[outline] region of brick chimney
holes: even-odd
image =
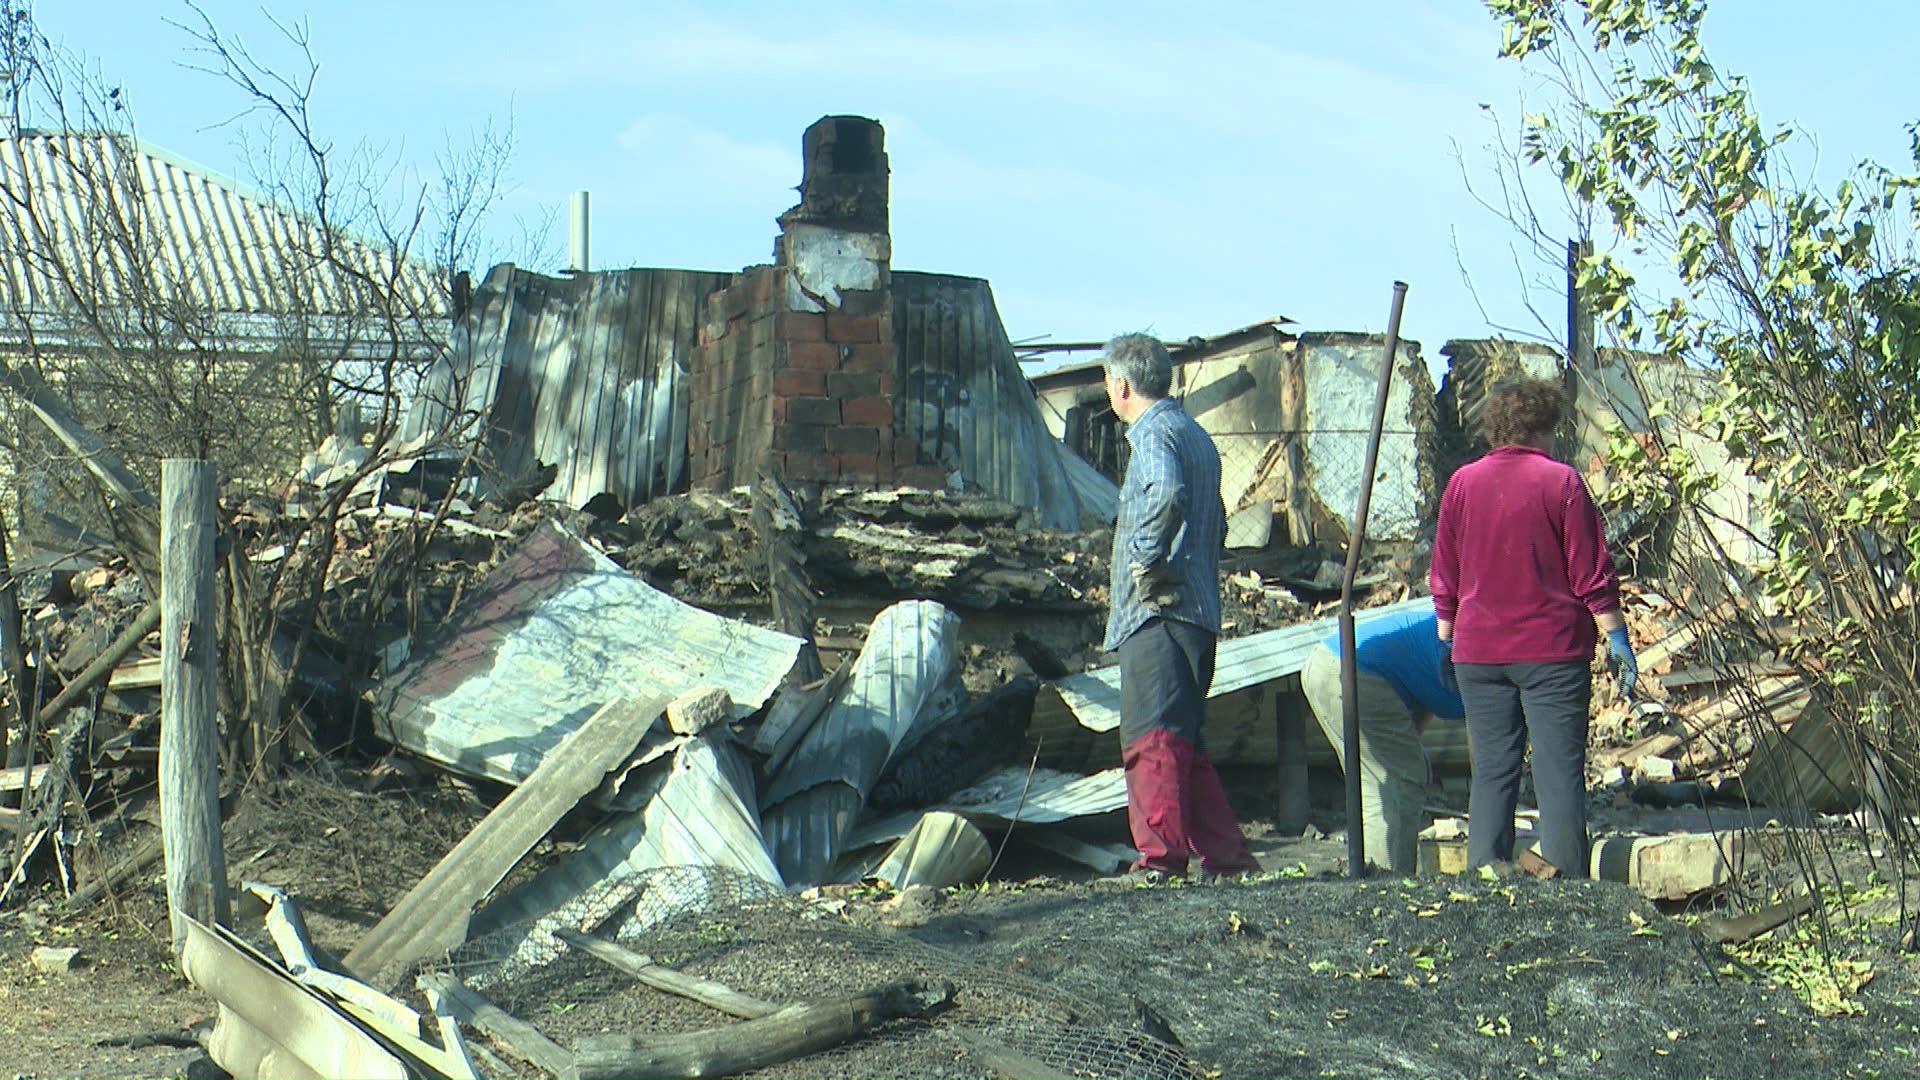
[[[882,126],[874,120],[850,116],[828,116],[811,125],[804,134],[801,202],[781,215],[773,265],[750,267],[709,300],[709,319],[694,355],[689,448],[695,486],[718,489],[751,483],[765,460],[777,464],[790,481],[864,487],[939,483],[938,469],[914,467],[914,447],[895,438],[895,367],[888,223],[888,169]]]

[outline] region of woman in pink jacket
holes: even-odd
[[[1491,451],[1453,474],[1442,497],[1430,574],[1439,637],[1455,671],[1471,740],[1473,773],[1469,809],[1469,863],[1472,867],[1514,858],[1514,816],[1524,755],[1531,740],[1542,856],[1566,876],[1588,876],[1585,774],[1591,663],[1599,631],[1608,634],[1610,655],[1629,682],[1638,674],[1620,610],[1617,579],[1604,539],[1600,517],[1578,471],[1548,456],[1564,409],[1564,393],[1545,379],[1496,383],[1484,400],[1482,423]]]

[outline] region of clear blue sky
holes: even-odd
[[[829,112],[874,116],[888,129],[896,267],[989,277],[1011,335],[1085,341],[1147,326],[1167,337],[1220,333],[1277,314],[1315,330],[1383,330],[1393,279],[1411,283],[1404,332],[1433,354],[1446,339],[1493,334],[1462,280],[1463,260],[1494,324],[1528,327],[1521,277],[1543,272],[1523,254],[1517,270],[1509,227],[1468,197],[1461,168],[1484,180],[1492,131],[1483,102],[1512,122],[1540,90],[1495,55],[1498,27],[1473,0],[1384,0],[1350,4],[1281,0],[1176,5],[1143,2],[671,3],[640,0],[263,0],[266,13],[306,24],[320,71],[314,95],[319,129],[343,151],[364,142],[403,181],[433,174],[436,156],[490,125],[514,129],[508,196],[491,223],[492,254],[523,256],[522,234],[558,213],[541,270],[559,268],[568,192],[592,191],[594,266],[672,266],[728,270],[769,259],[778,214],[795,201],[802,129]],[[1823,180],[1864,156],[1904,163],[1903,124],[1920,116],[1911,56],[1920,35],[1920,5],[1906,0],[1835,0],[1816,9],[1789,0],[1716,0],[1709,16],[1709,50],[1723,71],[1750,75],[1764,121],[1796,123],[1819,137]],[[250,179],[241,141],[254,122],[221,125],[241,104],[229,87],[187,68],[189,39],[162,20],[194,20],[181,0],[36,0],[40,28],[125,90],[143,139],[225,174]],[[256,0],[202,0],[202,10],[269,64],[291,71],[288,49]],[[1564,310],[1556,296],[1534,296],[1543,312]]]

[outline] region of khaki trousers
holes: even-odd
[[[1356,679],[1360,737],[1359,742],[1364,845],[1367,862],[1404,874],[1416,873],[1418,860],[1418,834],[1425,824],[1424,801],[1428,764],[1412,712],[1387,680],[1360,670]],[[1344,768],[1344,718],[1339,656],[1324,645],[1315,645],[1300,673],[1303,693]]]

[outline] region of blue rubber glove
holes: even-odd
[[[1622,694],[1630,699],[1639,674],[1637,662],[1629,641],[1627,629],[1623,626],[1608,631],[1608,666],[1615,672]]]
[[[1452,656],[1452,640],[1443,638],[1440,642],[1440,674],[1442,686],[1450,692],[1457,694],[1458,689],[1457,677]]]

